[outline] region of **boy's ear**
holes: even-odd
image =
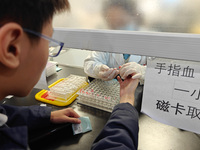
[[[1,63],[5,66],[10,68],[14,68],[18,67],[20,63],[20,59],[19,58],[21,50],[20,43],[22,38],[23,30],[21,26],[15,23],[8,23],[4,25],[0,28],[0,63]]]

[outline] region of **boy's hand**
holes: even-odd
[[[133,79],[132,76],[128,76],[123,82],[122,79],[118,76],[117,78],[120,85],[120,103],[127,103],[127,102],[131,104],[132,105],[134,105],[135,96],[133,95],[135,95],[135,91],[138,85],[139,79]]]
[[[81,123],[81,121],[77,118],[81,117],[71,108],[68,108],[64,109],[51,112],[50,122],[51,121],[53,123],[68,123],[66,122],[73,123]]]

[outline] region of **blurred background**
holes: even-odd
[[[77,29],[99,29],[122,30],[147,31],[165,32],[192,33],[196,34],[200,33],[200,0],[69,0],[71,5],[71,11],[69,12],[63,13],[55,16],[53,23],[54,27],[61,27]]]
[[[71,11],[59,14],[54,17],[53,24],[54,27],[62,27],[70,29],[82,29],[115,30],[143,31],[148,32],[160,32],[183,33],[200,34],[200,0],[69,0],[71,7]],[[67,51],[61,55],[57,57],[51,59],[59,64],[81,68],[83,68],[84,59],[90,54],[90,50],[71,49],[67,49]]]

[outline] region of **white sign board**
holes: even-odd
[[[186,130],[200,134],[200,62],[194,62],[166,59],[156,58],[154,59],[148,59],[146,72],[142,105],[142,109],[141,111],[157,121],[182,129]]]

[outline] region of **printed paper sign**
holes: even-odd
[[[200,134],[200,62],[195,62],[185,61],[166,59],[157,58],[153,59],[148,59],[145,80],[143,96],[142,107],[142,112],[146,114],[152,118],[158,121],[175,127],[193,132]]]

